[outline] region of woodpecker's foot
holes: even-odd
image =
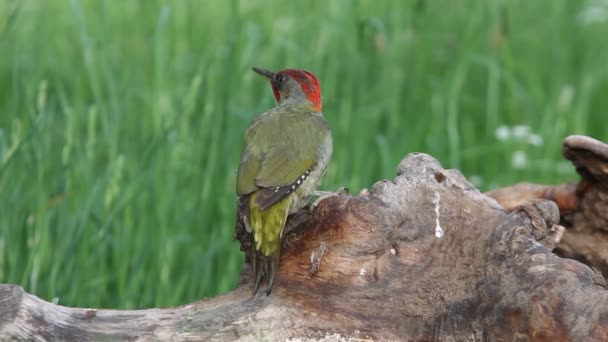
[[[314,209],[321,201],[334,196],[347,195],[350,193],[348,188],[346,187],[339,187],[335,192],[327,191],[315,191],[313,194],[316,196],[320,196],[311,204],[311,209]]]

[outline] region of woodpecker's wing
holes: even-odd
[[[258,190],[262,190],[257,197],[259,203],[263,210],[286,196],[304,181],[317,162],[320,150],[323,142],[329,132],[325,119],[320,115],[316,113],[294,109],[277,108],[259,116],[249,127],[247,131],[237,179],[237,191],[239,195],[246,195]]]

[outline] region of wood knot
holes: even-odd
[[[434,176],[437,182],[439,183],[443,183],[446,179],[446,178],[445,174],[439,171],[437,172],[435,172]]]
[[[518,207],[514,212],[521,212],[525,214],[530,221],[531,229],[531,233],[535,240],[549,248],[552,249],[559,243],[563,235],[565,229],[558,224],[560,217],[559,210],[556,203],[546,200],[531,200]]]

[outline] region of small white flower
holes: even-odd
[[[596,23],[600,23],[608,20],[608,5],[603,1],[588,1],[587,6],[576,16],[579,22],[584,25],[588,25]]]
[[[528,136],[528,143],[531,145],[535,146],[539,146],[543,145],[544,141],[542,137],[540,135],[533,133]]]
[[[504,125],[501,125],[496,129],[495,134],[496,138],[500,141],[504,141],[509,139],[511,136],[511,131],[509,127]]]
[[[512,131],[513,138],[518,139],[523,139],[529,136],[530,132],[530,127],[526,125],[515,125],[517,126],[513,126]]]
[[[527,155],[525,151],[518,150],[513,153],[512,158],[512,164],[513,168],[518,169],[522,169],[526,167],[527,165]]]

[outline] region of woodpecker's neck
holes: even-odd
[[[323,114],[321,111],[314,107],[314,105],[308,102],[304,103],[294,102],[282,102],[277,105],[276,109],[281,113],[291,113],[295,114],[300,113],[311,113],[323,116]]]
[[[307,109],[311,111],[320,112],[321,112],[321,108],[306,98],[287,97],[285,98],[281,98],[278,102],[278,107],[288,107],[286,106],[302,107]]]

